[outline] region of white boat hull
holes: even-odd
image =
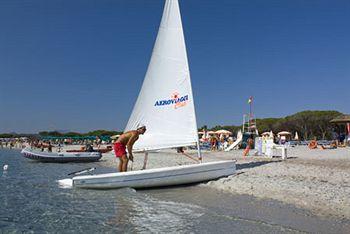
[[[222,161],[218,162],[212,162],[190,165],[179,166],[135,171],[120,173],[111,173],[105,174],[73,177],[71,183],[73,187],[79,188],[108,189],[128,187],[135,188],[147,188],[169,186],[180,185],[203,182],[220,178],[232,175],[236,172],[236,168],[235,161]],[[63,181],[68,182],[65,180],[61,180]]]
[[[24,157],[29,159],[38,161],[43,162],[59,163],[72,162],[94,162],[99,160],[102,156],[102,154],[98,152],[91,152],[71,153],[63,152],[59,153],[51,152],[43,152],[28,148],[24,148],[21,152],[23,156]]]

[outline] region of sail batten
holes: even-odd
[[[146,126],[147,130],[134,145],[134,150],[151,150],[184,146],[194,145],[198,142],[197,127],[188,62],[187,57],[186,48],[178,2],[177,0],[166,0],[160,25],[150,61],[140,92],[125,130],[127,131],[135,129],[141,124]]]

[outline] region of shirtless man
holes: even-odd
[[[120,160],[118,168],[120,173],[121,172],[126,172],[128,163],[129,160],[133,161],[133,159],[132,148],[134,144],[138,139],[140,134],[144,134],[146,130],[146,126],[142,126],[135,130],[129,131],[122,134],[114,144],[113,147],[116,157]],[[127,156],[126,149],[128,150],[129,156],[128,158]]]

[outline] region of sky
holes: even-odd
[[[68,130],[85,132],[97,129],[124,130],[143,81],[159,26],[164,4],[163,0],[17,0],[0,0],[0,132],[33,133],[44,130]],[[249,111],[248,98],[253,95],[253,112],[257,118],[281,117],[305,110],[335,110],[350,114],[349,98],[350,70],[350,0],[264,0],[179,0],[189,62],[198,126],[241,125],[243,114]]]

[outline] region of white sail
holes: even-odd
[[[152,54],[142,87],[125,130],[125,131],[134,130],[141,124],[145,125],[147,130],[134,145],[134,150],[149,150],[194,145],[198,142],[197,126],[190,77],[189,69],[178,1],[176,0],[166,0],[162,18],[157,37]]]

